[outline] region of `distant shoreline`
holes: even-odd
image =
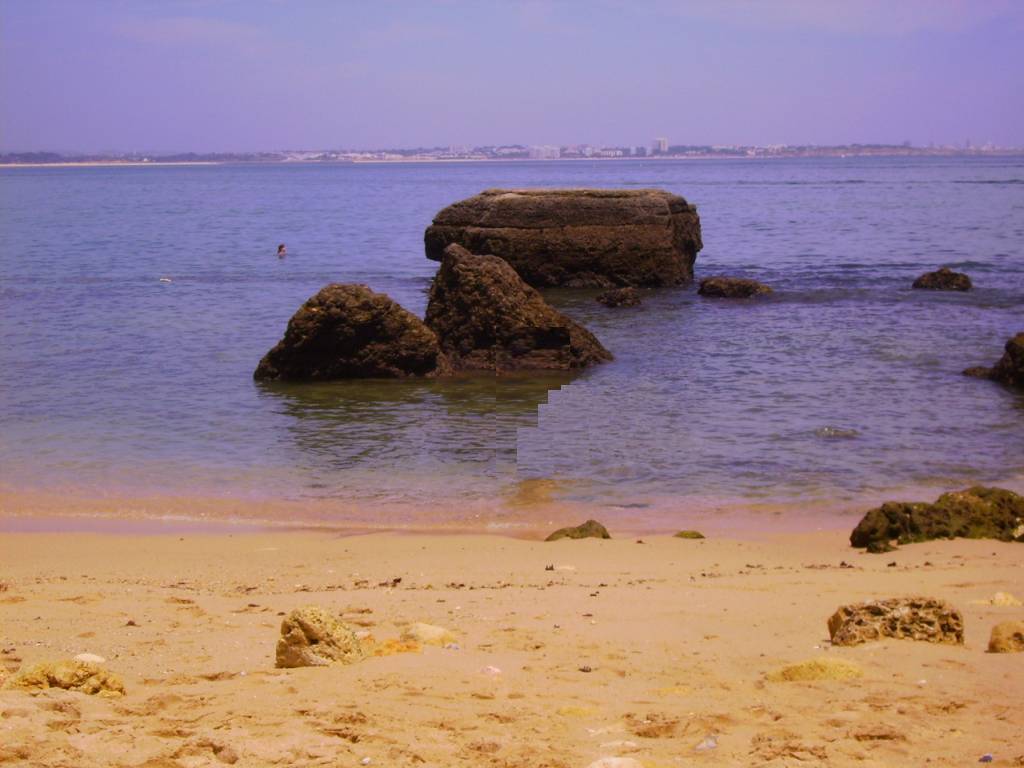
[[[184,161],[128,161],[110,160],[25,163],[0,163],[0,168],[49,168],[168,167],[234,165],[273,165],[277,166],[298,165],[344,166],[374,164],[457,164],[482,163],[591,162],[675,162],[721,160],[743,161],[801,159],[917,158],[1003,158],[1024,156],[1024,152],[1007,151],[979,153],[907,153],[785,154],[761,155],[687,155],[647,157],[567,157],[542,159],[538,158],[445,158],[423,157],[381,158],[358,158],[345,160],[220,160]]]

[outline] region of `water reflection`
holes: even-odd
[[[283,418],[281,433],[296,453],[295,463],[304,469],[310,489],[328,489],[340,495],[356,489],[360,495],[395,495],[399,488],[410,489],[412,476],[444,484],[446,491],[465,494],[493,486],[493,480],[513,478],[517,464],[517,438],[520,430],[537,425],[538,407],[547,402],[549,393],[571,382],[571,373],[546,373],[542,375],[471,376],[440,380],[363,380],[302,384],[270,382],[257,384],[260,396]]]

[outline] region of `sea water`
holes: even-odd
[[[0,169],[0,487],[88,495],[178,495],[421,505],[487,502],[541,484],[555,497],[631,509],[667,499],[734,499],[785,504],[864,497],[924,486],[938,490],[1020,477],[1024,471],[1024,395],[959,373],[966,366],[994,363],[1008,337],[1024,328],[1024,161],[1020,158],[837,158],[827,159],[244,165]],[[551,291],[547,299],[593,331],[616,358],[580,375],[267,385],[252,381],[252,371],[302,302],[328,282],[363,282],[422,315],[435,263],[424,259],[423,230],[444,205],[492,187],[654,187],[680,194],[699,207],[705,245],[696,262],[697,278],[722,274],[759,279],[775,288],[773,296],[747,301],[704,300],[690,287],[645,292],[642,307],[612,310],[595,303],[593,291]],[[976,287],[968,293],[911,291],[912,279],[943,264],[969,273]]]

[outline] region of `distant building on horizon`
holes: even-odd
[[[652,154],[663,154],[667,153],[669,145],[668,143],[668,139],[659,137],[654,139],[652,146]]]
[[[557,146],[543,145],[545,146],[529,146],[528,155],[529,159],[557,159],[561,157],[561,149]]]

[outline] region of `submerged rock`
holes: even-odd
[[[432,284],[425,322],[438,338],[443,352],[456,370],[486,370],[500,372],[523,370],[561,370],[578,368],[612,359],[611,355],[590,332],[546,303],[537,291],[526,284],[506,262],[496,256],[471,254],[459,245],[450,245],[445,251],[441,266]]]
[[[912,597],[873,601],[842,606],[827,620],[831,641],[834,645],[849,646],[887,638],[907,639],[944,644],[964,644],[963,618],[960,612],[943,601],[925,597]]]
[[[125,687],[120,678],[95,663],[69,659],[53,662],[43,662],[18,673],[4,684],[7,689],[40,690],[57,688],[106,697],[118,697],[125,694]]]
[[[751,279],[728,277],[711,277],[701,281],[698,291],[699,295],[714,298],[750,298],[756,296],[769,294],[773,292],[770,286]]]
[[[685,539],[703,539],[706,537],[701,532],[694,530],[683,530],[676,533],[673,537]]]
[[[1002,622],[992,628],[987,652],[994,653],[1013,653],[1024,652],[1024,621],[1013,620]]]
[[[588,520],[579,526],[561,528],[549,535],[545,540],[548,542],[566,538],[572,539],[593,538],[610,539],[611,537],[606,528],[598,522],[593,520]]]
[[[638,306],[642,303],[639,293],[634,287],[625,287],[623,288],[611,289],[603,292],[596,297],[596,301],[601,304],[610,308]]]
[[[852,662],[841,658],[820,657],[784,667],[767,675],[766,679],[773,682],[785,682],[831,680],[846,680],[859,678],[863,676],[861,668]]]
[[[1024,332],[1019,332],[1007,341],[1003,355],[993,367],[976,366],[968,368],[963,371],[964,375],[980,378],[990,379],[1010,386],[1024,387]]]
[[[1024,497],[1005,489],[976,486],[960,491],[942,494],[934,504],[923,503],[889,502],[867,512],[852,532],[850,538],[851,546],[866,547],[873,552],[883,552],[891,549],[890,541],[905,544],[943,538],[990,538],[1005,541],[1024,541]]]
[[[943,267],[936,271],[926,273],[917,278],[911,286],[915,289],[957,291],[968,291],[973,287],[968,275],[956,272],[947,267]]]
[[[700,223],[696,208],[681,197],[661,190],[553,189],[492,189],[449,206],[438,213],[424,235],[427,258],[440,261],[448,244],[457,243],[474,253],[492,254],[507,261],[528,284],[539,287],[673,286],[691,281],[696,254],[702,247]]]
[[[276,647],[276,667],[289,668],[313,666],[325,666],[336,663],[345,664],[352,663],[364,658],[364,650],[355,632],[335,615],[320,607],[311,606],[293,610],[281,623],[281,634]]]
[[[254,379],[303,381],[358,378],[393,378],[434,375],[447,369],[435,334],[422,321],[385,295],[374,292],[364,285],[350,284],[330,284],[306,301],[289,321],[284,337],[260,362],[254,374]]]

